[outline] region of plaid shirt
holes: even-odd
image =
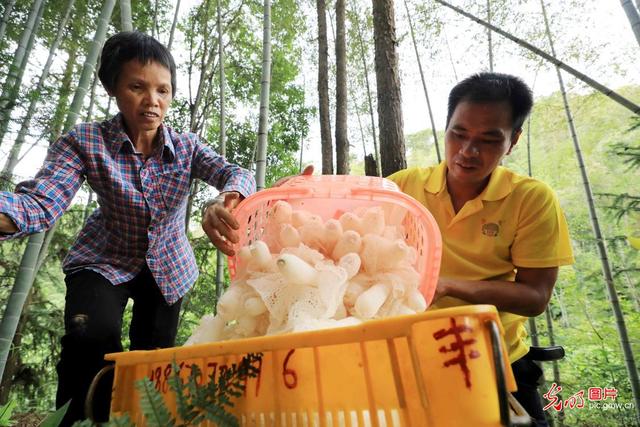
[[[255,191],[255,180],[249,171],[228,163],[191,133],[180,134],[163,125],[164,144],[146,160],[141,154],[137,154],[123,127],[121,115],[117,114],[113,119],[99,123],[82,123],[50,146],[43,166],[34,179],[20,183],[14,193],[0,191],[0,212],[7,214],[17,225],[19,232],[0,239],[15,238],[49,229],[65,210],[85,179],[96,194],[99,206],[88,219],[63,263],[63,272],[70,273],[79,269],[88,269],[98,272],[115,285],[132,280],[147,263],[167,303],[172,304],[186,293],[198,277],[198,271],[193,252],[185,233],[185,217],[191,179],[199,178],[222,191],[237,191],[246,197]]]

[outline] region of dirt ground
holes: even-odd
[[[14,414],[12,418],[12,427],[37,427],[46,416],[46,414],[23,413],[25,414]]]

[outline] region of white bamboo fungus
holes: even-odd
[[[314,215],[307,211],[303,210],[296,210],[292,212],[291,223],[294,227],[298,228],[303,225],[308,224],[312,222],[316,222],[320,218]]]
[[[416,289],[411,289],[408,294],[406,298],[406,306],[415,312],[421,312],[426,310],[427,304],[425,299],[421,292]]]
[[[353,308],[355,304],[357,299],[368,287],[365,281],[357,280],[352,280],[347,283],[347,285],[344,297],[344,303],[347,309]]]
[[[385,223],[384,212],[381,207],[377,206],[364,211],[365,212],[362,218],[361,225],[363,234],[371,234],[382,235],[385,230]]]
[[[237,320],[236,332],[246,337],[253,336],[256,329],[257,323],[257,318],[248,314],[240,316]]]
[[[389,295],[390,289],[387,285],[378,283],[372,286],[357,297],[354,308],[359,318],[369,319],[373,318],[380,308],[384,303]]]
[[[289,247],[297,247],[301,242],[300,236],[298,230],[289,223],[285,223],[280,225],[279,236],[279,241],[280,245],[284,248]]]
[[[366,234],[362,240],[362,250],[360,254],[363,261],[363,267],[366,272],[373,275],[379,271],[386,271],[394,268],[401,264],[401,262],[411,256],[411,251],[404,241],[399,239],[393,241],[374,234]]]
[[[369,319],[415,313],[425,310],[427,304],[418,289],[420,276],[414,267],[417,254],[414,248],[407,245],[397,210],[379,207],[359,207],[350,212],[335,212],[339,219],[329,219],[325,222],[319,216],[305,210],[295,209],[286,201],[279,201],[272,206],[262,232],[262,239],[238,250],[236,278],[220,299],[216,316],[204,316],[188,343],[241,338],[295,331],[353,325]]]
[[[360,217],[355,214],[351,212],[347,212],[340,216],[339,221],[341,224],[344,232],[349,231],[354,231],[359,234],[363,234],[362,221]]]
[[[250,261],[251,257],[251,251],[250,246],[242,246],[244,247],[240,248],[237,254],[238,260],[242,263],[247,263]]]
[[[332,257],[334,260],[338,260],[347,254],[352,252],[357,253],[359,252],[362,244],[362,239],[360,235],[356,232],[352,230],[349,230],[344,232],[338,241],[332,253]]]
[[[248,297],[244,302],[244,309],[249,315],[253,316],[257,316],[267,311],[267,308],[263,301],[260,297]]]
[[[260,240],[259,240],[250,245],[251,257],[251,266],[255,269],[260,270],[264,270],[268,268],[272,260],[271,253],[267,244]]]
[[[242,286],[238,285],[231,285],[221,296],[217,304],[217,311],[224,314],[224,316],[230,319],[235,318],[240,311],[240,303],[242,296],[243,291]]]
[[[316,222],[310,222],[310,223],[300,226],[298,230],[300,236],[301,242],[310,247],[319,251],[324,252],[324,242],[325,228],[323,224],[319,224]]]
[[[351,253],[346,254],[339,259],[338,264],[340,267],[344,268],[347,273],[347,279],[351,279],[357,274],[360,269],[361,265],[361,261],[360,256],[356,253],[351,252]]]
[[[292,285],[305,286],[312,285],[317,275],[317,271],[310,265],[298,257],[292,254],[283,254],[277,259],[276,263],[279,270],[285,279]]]
[[[292,215],[293,210],[290,204],[285,201],[280,200],[274,204],[270,212],[271,218],[276,224],[291,223]]]
[[[294,255],[311,265],[315,265],[323,260],[324,256],[318,251],[307,246],[301,243],[298,247],[288,247],[283,249],[281,254],[289,253]]]
[[[342,235],[343,231],[341,223],[337,220],[333,219],[329,219],[325,224],[324,235],[324,240],[323,245],[325,250],[325,254],[329,256],[332,252],[336,244]]]
[[[225,325],[223,318],[219,316],[215,316],[211,314],[203,316],[198,326],[189,338],[184,345],[193,345],[201,343],[212,342],[219,341],[222,337],[222,332]]]

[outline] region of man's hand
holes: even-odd
[[[7,215],[0,213],[0,234],[12,234],[18,231],[18,229],[14,222]]]
[[[309,165],[304,168],[304,170],[298,175],[292,175],[284,177],[275,182],[272,186],[272,187],[276,187],[280,186],[284,184],[291,179],[298,176],[309,176],[313,174],[314,170],[314,166],[313,165]]]
[[[517,273],[514,282],[501,280],[487,280],[477,281],[440,277],[437,286],[433,301],[446,296],[458,298],[473,304],[488,304],[495,305],[499,311],[505,311],[528,317],[534,317],[544,312],[552,293],[558,274],[558,267],[536,268],[517,267]]]
[[[202,225],[203,229],[213,244],[215,246],[224,253],[229,256],[235,255],[232,244],[239,242],[239,238],[237,232],[239,225],[232,212],[241,200],[242,196],[237,192],[222,193],[211,202],[203,211]]]
[[[440,277],[438,280],[435,292],[432,301],[435,302],[439,299],[445,296],[447,296],[447,287],[448,279]]]

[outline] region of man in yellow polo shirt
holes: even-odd
[[[542,371],[526,356],[530,348],[525,342],[526,333],[524,323],[527,317],[540,315],[546,308],[556,281],[559,266],[574,263],[566,222],[555,194],[546,184],[531,178],[519,175],[499,165],[501,160],[512,151],[522,133],[522,126],[532,107],[533,101],[531,91],[523,81],[513,76],[496,73],[480,73],[463,80],[452,89],[449,98],[445,138],[445,160],[437,166],[402,170],[389,177],[405,192],[424,204],[436,219],[443,237],[443,255],[440,276],[432,309],[468,304],[493,304],[498,308],[505,331],[505,338],[518,388],[514,395],[536,421],[538,426],[548,426],[536,387]]]

